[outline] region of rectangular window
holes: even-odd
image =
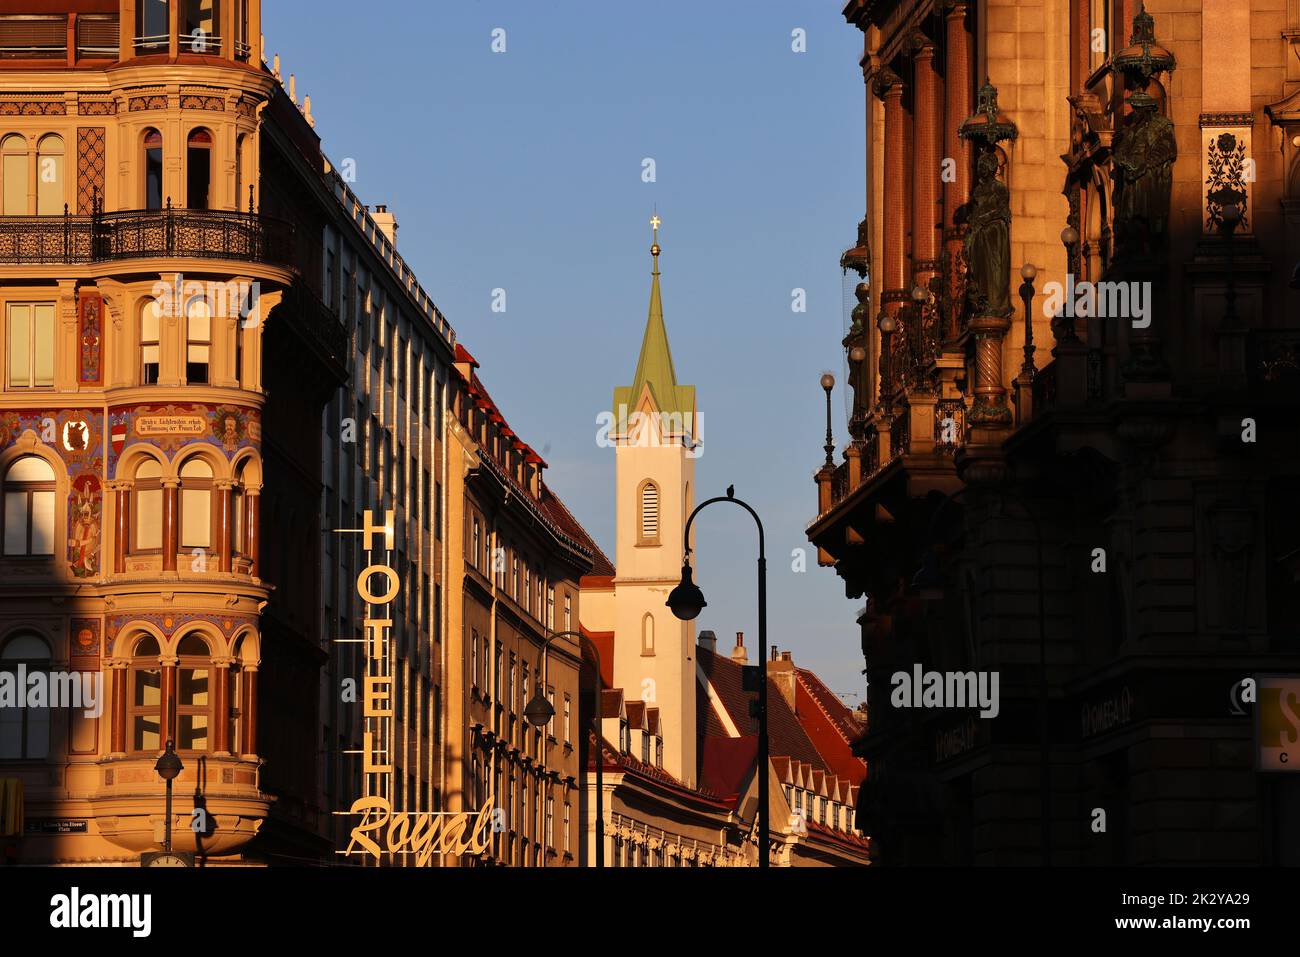
[[[571,739],[571,697],[566,693],[564,697],[563,708],[563,739],[566,744],[570,743]]]
[[[54,358],[55,308],[53,303],[11,304],[8,310],[7,333],[7,347],[9,354],[9,388],[52,388],[54,384]]]
[[[571,597],[566,594],[564,600],[564,630],[568,631],[572,630],[571,613]]]
[[[548,585],[547,590],[545,620],[546,627],[550,630],[554,631],[555,595],[554,585]]]

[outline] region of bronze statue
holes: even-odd
[[[1177,153],[1174,126],[1168,118],[1156,112],[1157,101],[1143,91],[1130,95],[1129,102],[1133,110],[1127,126],[1117,134],[1113,151],[1113,177],[1115,182],[1114,215],[1117,238],[1121,249],[1140,254],[1154,252],[1166,238],[1171,195],[1172,169]]]
[[[983,152],[977,163],[977,182],[972,191],[968,206],[969,231],[965,239],[967,281],[967,296],[975,316],[1010,316],[1012,312],[1010,296],[1010,251],[1009,230],[1011,218],[1008,188],[997,177],[998,160],[993,152]]]

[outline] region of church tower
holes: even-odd
[[[693,467],[697,442],[694,386],[678,384],[663,317],[660,287],[658,229],[660,221],[657,215],[650,221],[654,230],[652,278],[648,317],[632,385],[614,388],[612,440],[616,447],[616,542],[614,686],[623,688],[628,698],[658,708],[664,743],[663,768],[683,782],[694,787],[697,778],[696,733],[696,666],[694,654],[694,623],[679,621],[666,606],[667,595],[679,580],[683,554],[682,530],[693,506]]]

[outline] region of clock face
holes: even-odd
[[[149,867],[192,867],[191,862],[185,855],[173,852],[158,852],[144,862],[144,866]]]

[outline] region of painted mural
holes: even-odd
[[[244,448],[260,448],[261,430],[258,410],[226,404],[213,406],[188,403],[112,408],[109,417],[110,442],[108,463],[110,475],[114,472],[119,456],[128,445],[138,442],[149,443],[170,456],[183,447],[199,441],[222,449],[229,459]]]
[[[103,415],[88,409],[44,409],[35,410],[10,410],[0,413],[0,451],[8,448],[29,429],[45,447],[57,453],[63,461],[70,483],[67,507],[67,558],[71,575],[80,578],[92,578],[101,575],[103,440]]]

